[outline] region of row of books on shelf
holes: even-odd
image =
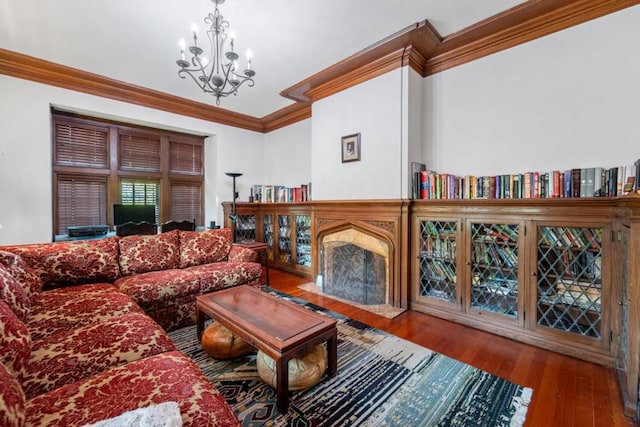
[[[307,183],[296,187],[289,187],[278,185],[253,185],[250,191],[249,201],[257,203],[277,203],[298,202],[311,201],[311,183]]]
[[[424,170],[424,165],[413,163],[413,199],[476,199],[480,198],[503,199],[552,198],[587,197],[615,197],[625,195],[640,188],[640,159],[631,165],[608,168],[597,167],[587,168],[577,168],[560,171],[540,172],[531,172],[490,176],[461,176]]]

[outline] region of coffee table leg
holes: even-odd
[[[288,360],[284,358],[280,358],[276,360],[276,382],[277,404],[278,411],[282,414],[286,414],[288,411],[289,402],[288,389]]]
[[[332,336],[327,340],[328,362],[328,376],[332,377],[336,375],[337,371],[337,329]]]
[[[196,315],[197,335],[197,339],[200,340],[203,333],[204,327],[204,314],[200,309],[196,308]]]

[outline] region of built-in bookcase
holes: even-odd
[[[411,308],[571,355],[613,367],[619,352],[620,321],[612,321],[620,318],[619,289],[614,291],[614,258],[621,244],[613,231],[621,226],[615,216],[615,204],[611,200],[585,202],[561,200],[518,201],[496,200],[481,200],[467,201],[446,200],[417,202],[411,206],[412,226],[411,234],[413,259],[411,266]]]

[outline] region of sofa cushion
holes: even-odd
[[[24,426],[26,417],[25,402],[25,396],[21,387],[18,381],[4,364],[0,363],[0,426],[7,427],[20,427]]]
[[[7,271],[3,265],[0,265],[0,300],[4,301],[15,313],[22,321],[26,321],[31,309],[31,303],[24,290],[15,278]]]
[[[32,306],[32,311],[37,312],[47,311],[56,309],[64,302],[77,298],[79,298],[104,292],[119,292],[117,288],[112,284],[108,283],[93,283],[91,284],[79,285],[53,289],[38,293],[35,298],[31,300]]]
[[[232,409],[195,364],[186,356],[176,351],[145,358],[98,374],[53,390],[29,400],[26,404],[27,420],[32,426],[59,426],[82,425],[114,417],[128,411],[168,401],[177,401],[185,426],[240,426]]]
[[[222,262],[189,267],[187,270],[197,275],[200,279],[200,292],[205,293],[212,292],[226,287],[233,286],[245,283],[260,277],[261,273],[261,265],[253,262]]]
[[[0,300],[0,362],[4,364],[21,384],[25,378],[27,373],[27,366],[31,348],[31,338],[26,325],[20,320],[9,306]]]
[[[44,292],[35,302],[27,324],[33,340],[37,340],[50,335],[88,324],[103,321],[124,314],[135,312],[143,313],[142,309],[128,296],[118,291],[112,285],[108,285],[112,290],[101,290],[102,285],[96,291],[78,292],[62,292],[62,289]]]
[[[11,252],[4,251],[0,251],[0,262],[15,279],[19,282],[30,300],[34,298],[42,289],[42,282],[40,278],[19,255]]]
[[[232,238],[231,229],[226,228],[201,231],[180,231],[180,268],[222,261],[227,259],[232,243]]]
[[[164,330],[146,315],[139,313],[130,313],[61,333],[55,334],[33,343],[29,360],[27,377],[22,384],[26,397],[30,398],[61,386],[104,371],[110,368],[123,365],[130,362],[164,352],[176,350],[175,346]]]
[[[252,249],[247,248],[241,246],[233,245],[229,253],[228,260],[232,262],[255,262],[257,259],[257,252]]]
[[[110,237],[101,239],[11,246],[5,246],[0,249],[19,254],[24,260],[40,277],[45,287],[57,287],[65,285],[115,280],[119,276],[118,257],[118,237]]]
[[[200,287],[200,282],[197,275],[187,270],[170,269],[165,270],[142,273],[129,276],[125,276],[115,281],[114,284],[120,291],[132,297],[134,301],[141,305],[144,309],[146,303],[171,300],[181,296],[199,293]]]
[[[121,274],[126,275],[177,268],[179,264],[179,243],[178,230],[165,233],[152,235],[140,235],[128,236],[121,238],[119,243],[120,249],[120,257],[119,259]]]

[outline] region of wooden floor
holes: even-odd
[[[368,312],[338,301],[299,289],[298,286],[310,280],[273,269],[270,272],[270,286],[291,295],[295,296],[388,332],[516,383],[534,389],[533,396],[527,414],[526,426],[607,426],[636,426],[632,419],[624,415],[621,395],[614,370],[589,363],[434,317],[413,311],[406,312],[392,320]]]

